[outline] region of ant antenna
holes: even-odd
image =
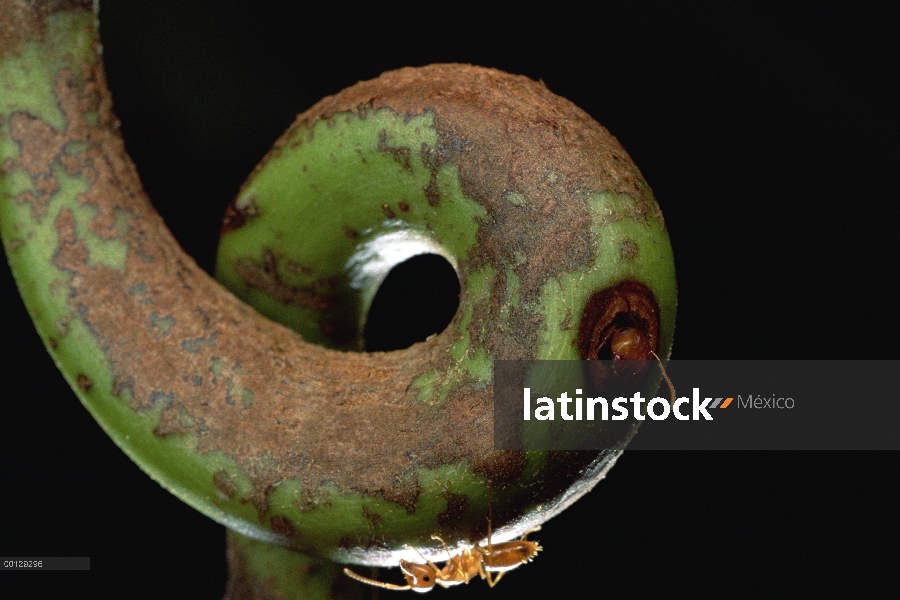
[[[674,406],[676,399],[676,393],[673,384],[668,376],[662,361],[654,351],[650,350],[650,354],[658,361],[661,372],[667,384],[670,391],[671,397],[671,406]]]
[[[488,528],[488,551],[489,553],[493,552],[491,539],[492,535],[492,502],[493,488],[492,481],[489,481],[489,505]]]
[[[411,585],[408,584],[404,586],[382,582],[359,575],[348,568],[344,568],[344,574],[357,581],[368,585],[385,589],[396,590],[407,590],[411,589]]]

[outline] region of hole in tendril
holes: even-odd
[[[423,254],[411,258],[392,268],[375,295],[368,314],[364,331],[365,349],[370,352],[396,350],[406,348],[444,330],[453,318],[459,306],[460,284],[455,270],[445,258],[435,254]]]

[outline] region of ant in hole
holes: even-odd
[[[639,361],[648,360],[651,355],[658,363],[663,377],[669,389],[671,396],[670,404],[674,405],[676,398],[676,393],[672,383],[659,356],[652,350],[645,334],[635,327],[623,326],[625,327],[616,327],[606,335],[611,335],[610,345],[613,360],[615,365],[622,364],[618,361]]]

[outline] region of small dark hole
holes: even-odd
[[[365,347],[367,351],[388,351],[406,348],[444,330],[453,318],[459,306],[460,284],[455,271],[448,261],[439,255],[427,254],[411,258],[392,269],[378,290],[370,308],[364,332]]]

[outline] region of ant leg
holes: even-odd
[[[505,573],[505,572],[490,573],[488,570],[486,579],[489,586],[492,588],[498,583]]]
[[[436,535],[432,535],[431,538],[432,539],[440,541],[448,555],[448,560],[452,560],[452,555],[449,550],[448,546],[446,544],[441,538]]]
[[[483,562],[480,562],[478,566],[479,574],[481,578],[486,580],[489,586],[489,587],[493,588],[496,583],[492,576],[491,572],[486,570],[484,567]]]
[[[541,525],[537,525],[537,526],[531,528],[524,532],[520,538],[519,537],[520,541],[525,541],[527,536],[531,534],[541,530],[542,526]]]
[[[453,561],[453,557],[449,549],[444,540],[436,535],[432,535],[431,538],[440,541],[446,552],[448,556],[447,566],[453,563],[456,568],[460,573],[468,584],[468,580],[465,576],[465,573],[462,569],[458,562]]]
[[[494,573],[487,570],[484,566],[483,558],[479,565],[479,573],[482,578],[486,580],[490,588],[493,588],[500,580],[504,574],[504,572]],[[490,533],[490,520],[489,523],[489,534],[488,538],[489,548],[488,553],[492,552],[491,548]]]
[[[463,569],[459,561],[454,561],[451,553],[449,549],[444,540],[436,535],[432,535],[431,538],[440,541],[444,548],[447,553],[448,557],[447,565],[444,566],[447,568],[452,564],[454,567],[459,573],[467,584],[469,581],[467,574]],[[449,578],[450,571],[448,571],[447,575]]]

